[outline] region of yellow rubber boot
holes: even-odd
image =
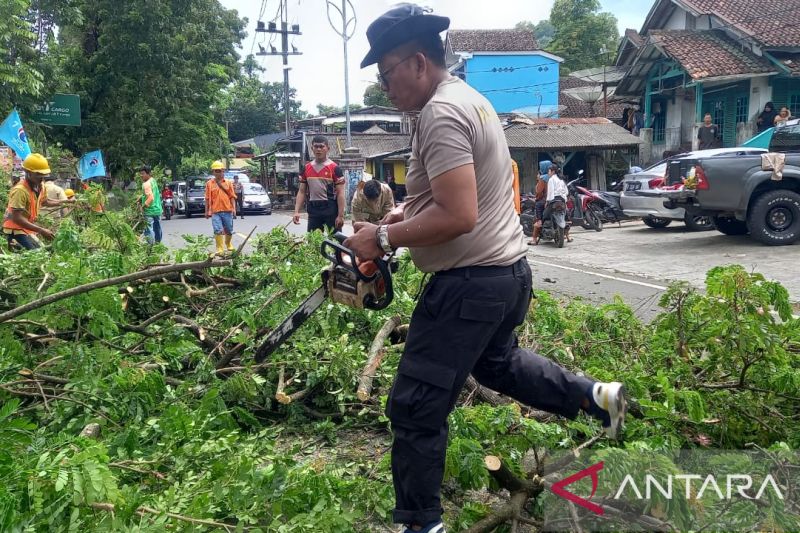
[[[215,235],[214,238],[215,238],[216,248],[216,254],[219,255],[223,255],[224,253],[223,235]]]
[[[235,251],[235,250],[232,244],[232,235],[225,235],[224,238],[227,251],[231,252]]]

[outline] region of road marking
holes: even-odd
[[[558,268],[575,272],[599,277],[621,282],[628,283],[649,288],[663,291],[667,290],[667,287],[648,283],[614,276],[576,268],[534,260],[528,259],[528,263],[555,268]]]

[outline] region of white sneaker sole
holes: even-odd
[[[624,384],[616,382],[602,384],[602,396],[600,406],[609,413],[610,425],[602,429],[610,439],[617,439],[621,430],[624,425],[624,421],[627,409],[627,402],[624,397],[625,391]]]

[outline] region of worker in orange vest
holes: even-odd
[[[38,153],[31,153],[24,160],[22,166],[26,175],[9,191],[7,208],[4,214],[2,228],[10,247],[16,245],[29,250],[39,248],[42,244],[34,237],[37,234],[48,239],[53,239],[53,232],[36,224],[39,206],[58,207],[62,202],[47,199],[46,191],[42,185],[42,178],[50,174],[50,168],[47,159]]]

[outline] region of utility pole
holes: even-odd
[[[299,24],[293,24],[289,28],[288,19],[288,0],[281,0],[280,9],[281,16],[280,29],[278,29],[276,22],[272,21],[265,25],[264,21],[257,21],[256,33],[281,34],[281,51],[270,45],[269,51],[259,44],[259,52],[255,55],[262,56],[282,56],[284,93],[283,96],[283,105],[285,113],[285,133],[288,137],[291,133],[290,103],[289,92],[289,75],[288,56],[293,55],[301,55],[297,48],[292,45],[292,51],[289,51],[289,35],[297,36],[301,35]]]
[[[345,96],[346,128],[347,147],[352,146],[350,111],[349,88],[348,57],[348,41],[354,34],[356,26],[356,21],[355,10],[350,0],[342,0],[341,10],[332,0],[327,0],[327,14],[329,22],[335,31],[343,40],[344,70]],[[342,20],[341,27],[341,32],[331,18],[330,9],[332,8],[339,12]],[[349,3],[353,15],[348,19],[347,7]],[[352,29],[348,29],[352,22]]]

